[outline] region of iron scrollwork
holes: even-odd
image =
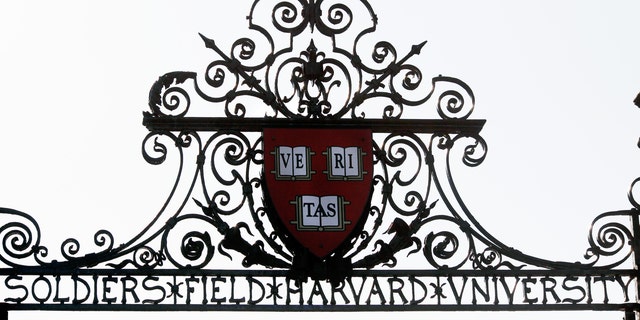
[[[427,42],[418,43],[403,54],[387,41],[376,42],[369,56],[360,54],[360,41],[376,30],[377,17],[367,0],[347,4],[340,1],[254,1],[248,17],[249,26],[261,39],[240,38],[225,52],[208,36],[200,34],[205,46],[217,55],[203,72],[170,72],[158,78],[149,91],[149,111],[144,113],[144,124],[151,132],[143,139],[142,156],[151,165],[163,165],[170,157],[179,164],[169,197],[160,211],[136,236],[118,247],[109,231],[101,230],[94,235],[95,253],[81,254],[79,241],[71,238],[61,243],[60,259],[49,259],[49,249],[42,244],[40,229],[34,217],[13,209],[0,209],[3,224],[0,228],[4,282],[11,291],[24,287],[27,295],[5,298],[5,302],[42,302],[39,296],[20,283],[17,274],[58,276],[71,274],[74,285],[96,290],[100,280],[105,288],[120,274],[122,304],[139,286],[162,296],[145,300],[140,304],[174,304],[198,282],[205,291],[202,305],[228,310],[243,304],[261,305],[263,310],[279,310],[277,306],[313,305],[318,310],[347,310],[361,303],[385,305],[384,282],[392,298],[400,297],[399,308],[422,310],[465,306],[473,310],[491,309],[488,305],[499,305],[498,288],[504,287],[510,303],[505,309],[531,307],[537,303],[526,290],[536,282],[543,283],[545,308],[548,294],[569,309],[589,309],[594,305],[583,287],[569,287],[582,275],[590,286],[598,273],[621,285],[626,301],[598,304],[603,310],[629,306],[629,284],[637,279],[633,270],[620,268],[634,262],[639,204],[630,191],[631,209],[601,214],[593,221],[583,262],[557,262],[529,256],[500,242],[484,229],[464,203],[453,179],[453,168],[480,166],[487,154],[487,144],[479,133],[485,121],[469,119],[475,105],[475,96],[466,82],[438,74],[428,84],[419,68],[411,63],[411,58],[418,55]],[[312,255],[272,219],[274,210],[264,176],[266,154],[263,127],[318,128],[366,128],[372,132],[372,179],[370,200],[348,240],[325,258]],[[208,282],[215,288],[220,283],[231,284],[231,295],[223,299],[206,293]],[[235,298],[234,284],[244,274],[249,298]],[[434,115],[434,119],[409,119],[405,114],[409,106]],[[582,298],[558,298],[557,287],[584,293]],[[524,298],[514,303],[515,288],[523,285]],[[225,271],[239,259],[245,271]],[[106,296],[94,299],[94,306],[114,302]],[[473,300],[462,293],[468,280],[471,284]],[[38,282],[52,284],[51,279],[31,278],[33,289]],[[495,284],[495,303],[490,299],[489,280]],[[367,301],[360,299],[365,284],[370,288]],[[76,297],[71,305],[85,303],[89,298]],[[289,298],[289,294],[300,294],[299,304]],[[416,286],[424,291],[424,297],[415,296]],[[360,294],[356,294],[355,279],[360,279]],[[352,40],[347,47],[341,45],[349,35]],[[334,294],[343,296],[343,303],[336,302]],[[412,299],[405,298],[405,293],[411,287]],[[631,229],[623,219],[634,220]],[[303,299],[303,285],[310,294]],[[263,295],[252,296],[254,288]]]

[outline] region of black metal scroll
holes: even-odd
[[[144,113],[143,123],[150,131],[141,145],[144,158],[151,165],[163,165],[169,157],[177,158],[178,170],[165,205],[141,232],[121,245],[104,229],[93,236],[97,252],[84,253],[77,239],[64,240],[57,255],[42,244],[39,224],[28,214],[12,209],[1,208],[0,298],[6,310],[522,310],[625,310],[628,319],[638,310],[638,202],[630,191],[631,209],[604,213],[594,218],[582,262],[550,261],[522,253],[505,244],[487,232],[464,203],[453,179],[456,165],[479,166],[487,154],[487,144],[480,135],[485,120],[469,120],[475,106],[475,95],[464,81],[441,75],[425,81],[419,68],[411,63],[427,42],[400,49],[383,40],[364,50],[359,42],[375,31],[378,19],[368,1],[255,1],[248,16],[249,26],[261,39],[240,38],[227,51],[206,35],[200,35],[205,46],[215,58],[202,72],[170,72],[160,77],[149,90],[149,111]],[[309,258],[289,244],[281,229],[269,221],[270,208],[263,178],[264,151],[262,129],[266,127],[291,128],[367,128],[373,132],[373,189],[364,224],[341,249],[324,258]],[[419,111],[423,118],[407,118],[410,109]]]

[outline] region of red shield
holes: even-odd
[[[297,242],[319,258],[325,258],[348,240],[357,228],[361,219],[366,216],[372,188],[373,175],[372,134],[370,129],[302,129],[271,128],[263,130],[264,161],[264,172],[267,194],[272,206],[272,216],[277,217],[286,230]]]

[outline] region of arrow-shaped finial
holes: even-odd
[[[204,42],[206,47],[210,49],[217,49],[217,46],[215,45],[215,41],[211,39],[207,38],[207,37],[200,33],[198,33]]]
[[[421,50],[427,42],[426,40],[421,43],[417,45],[413,45],[411,50],[412,54],[420,54]]]
[[[216,45],[214,40],[208,38],[202,34],[200,33],[198,33],[204,42],[205,43],[205,47],[213,50],[221,56],[225,61],[229,61],[231,59],[225,55]]]

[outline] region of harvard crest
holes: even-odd
[[[301,246],[318,258],[322,259],[332,254],[353,235],[359,224],[366,216],[371,195],[373,159],[372,152],[372,132],[367,129],[304,129],[271,128],[263,130],[263,137],[265,154],[264,167],[267,196],[272,205],[271,220],[285,229],[287,236],[283,240],[294,246]]]

